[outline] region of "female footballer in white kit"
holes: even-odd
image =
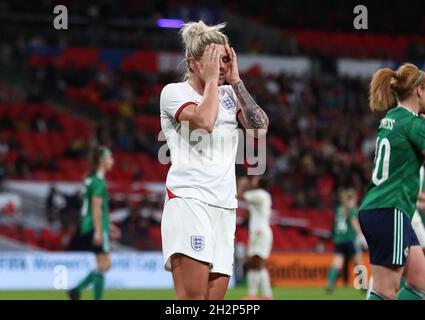
[[[425,229],[421,215],[420,209],[417,208],[412,218],[411,224],[418,238],[419,243],[425,253]],[[424,166],[421,166],[420,171],[420,187],[419,185],[420,192],[424,191],[425,177]]]
[[[247,202],[249,209],[249,236],[247,258],[247,276],[248,296],[245,298],[249,300],[257,299],[260,287],[262,291],[262,299],[273,299],[269,273],[266,267],[266,263],[271,251],[273,242],[273,235],[270,222],[272,207],[272,199],[271,195],[268,191],[269,185],[269,179],[265,177],[253,176],[250,180],[240,179],[238,189],[239,197]]]
[[[185,58],[187,66],[186,81],[166,85],[160,94],[161,126],[170,150],[171,164],[166,183],[167,192],[161,226],[163,255],[166,270],[172,271],[177,299],[223,299],[233,270],[234,238],[236,223],[236,215],[235,210],[237,206],[235,168],[235,163],[238,140],[238,121],[247,129],[256,129],[256,135],[264,135],[268,127],[268,117],[249,94],[239,76],[236,52],[229,46],[227,36],[220,31],[225,25],[208,26],[201,21],[186,23],[180,32],[185,46]]]

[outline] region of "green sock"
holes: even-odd
[[[403,288],[406,282],[406,280],[402,277],[401,276],[400,283],[400,289]]]
[[[383,297],[379,294],[374,291],[372,291],[369,296],[367,300],[385,300],[384,297]]]
[[[94,279],[96,272],[97,271],[91,271],[76,287],[75,289],[79,291],[81,291],[85,289]]]
[[[104,286],[104,276],[102,272],[96,272],[94,279],[94,299],[96,300],[100,300],[103,298]]]
[[[337,268],[333,267],[330,271],[328,277],[328,289],[333,289],[337,278],[338,276],[338,272]]]
[[[397,300],[422,300],[424,296],[424,292],[421,290],[415,288],[407,283],[405,283],[405,284],[399,291],[397,295]]]

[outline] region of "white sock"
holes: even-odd
[[[258,291],[261,281],[261,272],[256,270],[249,270],[247,273],[247,277],[248,295],[251,296],[257,296]]]
[[[267,269],[265,268],[264,268],[260,271],[261,277],[261,286],[263,294],[263,296],[264,296],[268,298],[272,298],[273,295],[272,292],[271,286],[269,273]]]

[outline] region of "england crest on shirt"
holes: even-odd
[[[191,244],[192,248],[196,251],[200,251],[204,249],[205,243],[204,236],[201,236],[197,235],[195,236],[191,236]]]
[[[219,99],[221,105],[227,110],[232,111],[236,111],[236,106],[232,99],[228,96],[222,97],[224,98]]]

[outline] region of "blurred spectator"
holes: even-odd
[[[32,86],[29,91],[28,93],[27,100],[28,103],[35,103],[35,104],[44,102],[44,100],[42,96],[40,88],[37,86]]]
[[[53,223],[54,221],[58,220],[59,216],[59,212],[66,206],[66,201],[64,195],[60,192],[57,189],[55,185],[51,185],[49,191],[48,195],[46,199],[46,214],[47,220],[49,223]]]
[[[2,192],[4,188],[4,182],[6,175],[6,165],[4,159],[4,155],[2,154],[0,154],[0,192]]]
[[[1,136],[0,138],[0,155],[2,156],[9,152],[9,147],[8,143],[5,142]]]
[[[146,248],[146,240],[148,237],[149,220],[150,216],[146,216],[147,211],[143,211],[144,209],[143,204],[141,210],[139,206],[130,206],[130,213],[126,219],[122,222],[121,227],[122,236],[121,241],[123,244],[130,245],[134,246],[139,249]]]
[[[64,155],[65,157],[74,158],[84,158],[87,156],[88,152],[87,145],[87,141],[84,141],[80,138],[77,138],[73,139],[68,148],[65,150]]]
[[[425,47],[423,44],[416,42],[411,42],[406,49],[406,51],[407,59],[410,61],[420,61],[425,59]]]
[[[252,40],[251,41],[248,46],[248,53],[253,54],[264,54],[265,52],[265,45],[263,41],[260,37],[257,37]]]
[[[133,147],[132,151],[137,152],[141,152],[146,153],[154,157],[157,155],[157,151],[155,147],[156,146],[152,144],[153,138],[154,137],[149,137],[147,133],[142,131],[136,131],[134,139]]]
[[[76,191],[71,194],[64,194],[65,205],[59,210],[60,218],[59,216],[60,224],[63,228],[67,228],[73,225],[79,226],[80,210],[81,212],[82,200],[80,195],[80,191]]]
[[[17,176],[22,178],[25,177],[30,176],[31,172],[30,167],[30,162],[25,152],[24,151],[19,153],[16,159],[15,163],[14,172]]]
[[[14,128],[14,125],[9,116],[5,115],[1,117],[0,118],[0,129],[5,130],[10,130]]]
[[[40,113],[36,113],[33,117],[31,121],[31,129],[32,129],[37,132],[44,133],[48,132],[47,131],[47,125],[45,119]]]
[[[56,114],[52,114],[47,120],[47,126],[49,130],[49,131],[53,131],[62,132],[63,130],[63,128]]]

